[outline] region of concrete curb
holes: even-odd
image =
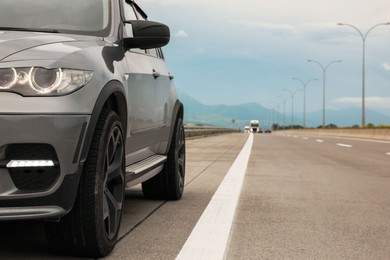
[[[206,137],[207,136],[222,134],[232,133],[238,131],[235,129],[224,128],[212,127],[205,127],[189,126],[185,126],[185,134],[186,138]]]

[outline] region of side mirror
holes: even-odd
[[[124,22],[127,24],[131,24],[133,31],[133,37],[124,37],[124,43],[126,47],[131,48],[149,49],[162,47],[168,44],[170,40],[170,32],[169,27],[163,24],[156,22],[144,20],[132,20]]]

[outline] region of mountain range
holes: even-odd
[[[246,125],[248,125],[250,120],[255,119],[259,120],[262,128],[270,128],[273,123],[279,123],[279,125],[291,125],[291,112],[287,111],[285,115],[274,110],[265,107],[257,103],[249,103],[238,105],[205,105],[183,92],[179,91],[179,97],[185,108],[184,124],[193,125],[202,125],[226,127],[237,128],[242,128]],[[342,127],[347,127],[361,124],[361,108],[349,108],[341,110],[326,110],[326,124],[333,124]],[[371,123],[375,125],[390,125],[390,116],[382,114],[372,110],[366,109],[366,124]],[[317,127],[322,124],[322,110],[307,112],[306,117],[306,127]],[[294,114],[294,125],[303,125],[303,116],[301,112],[300,114]]]

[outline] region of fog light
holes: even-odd
[[[53,161],[51,160],[11,160],[11,161],[7,163],[6,167],[8,168],[12,168],[31,167],[54,167],[55,165]]]

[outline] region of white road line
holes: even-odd
[[[351,145],[339,143],[336,144],[341,147],[351,148],[353,146]]]
[[[325,141],[318,139],[317,138],[316,142],[323,143]]]
[[[302,139],[306,140],[310,139],[308,137],[303,137]]]
[[[241,190],[249,159],[253,142],[253,134],[250,134],[248,140],[215,193],[181,250],[176,259],[180,260],[197,259],[208,260],[206,259],[215,260],[223,259],[229,236],[234,216]]]
[[[385,154],[390,156],[390,152],[388,153]]]

